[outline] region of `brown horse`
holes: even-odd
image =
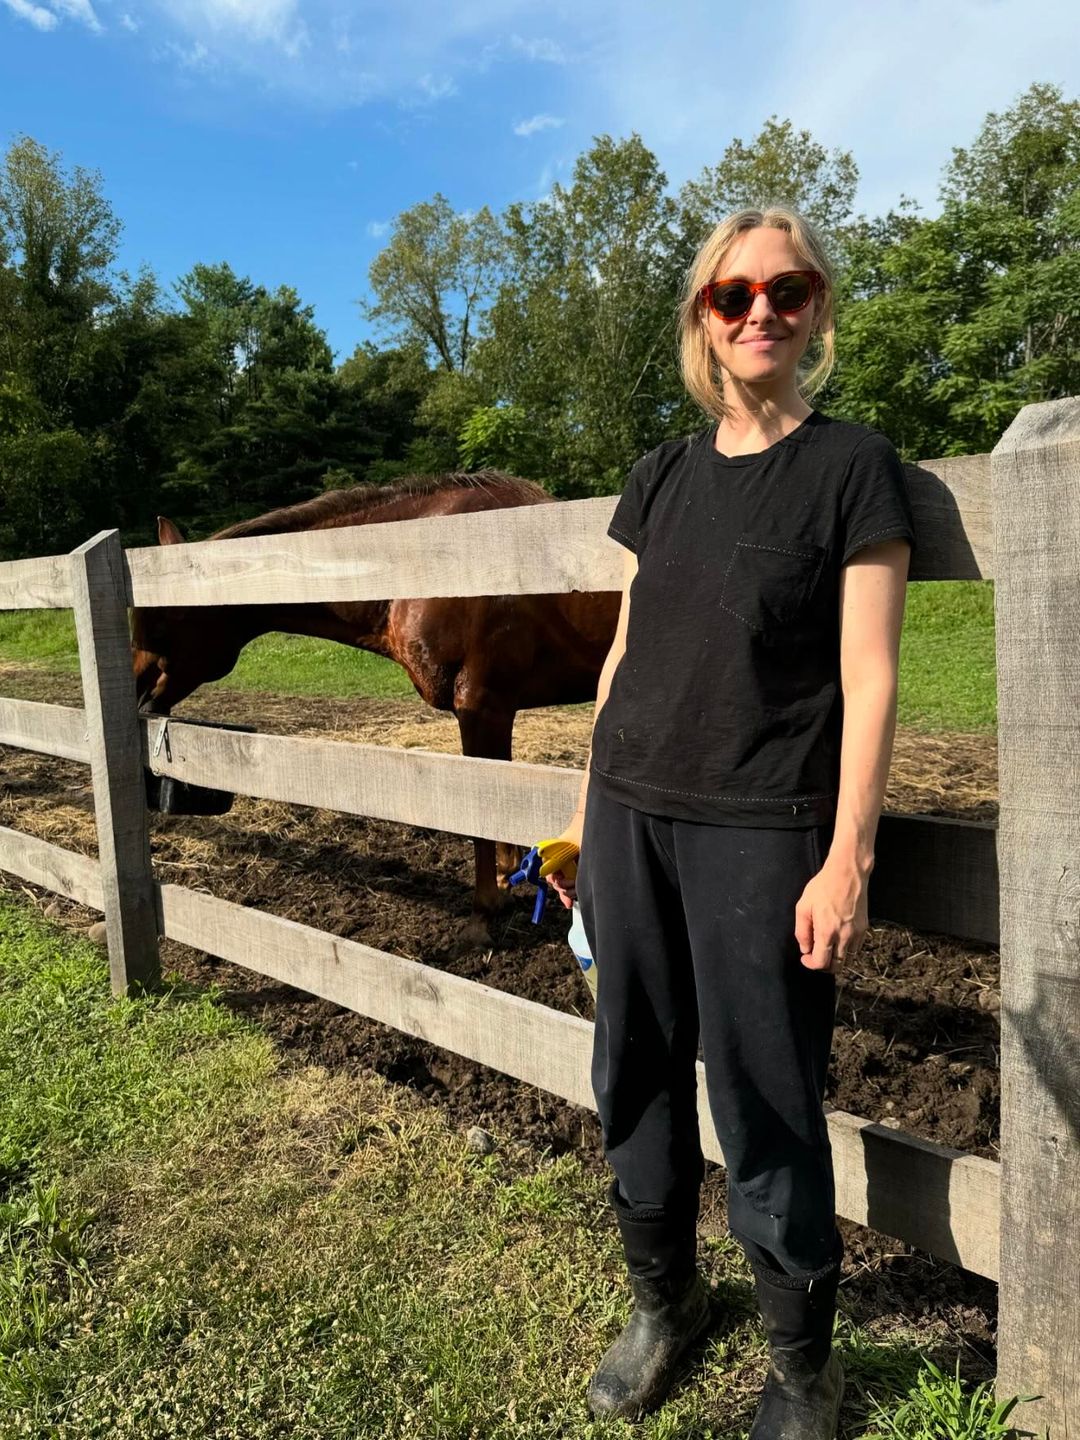
[[[510,760],[514,719],[518,709],[594,700],[599,674],[616,630],[619,592],[574,593],[292,604],[135,608],[132,617],[132,650],[141,713],[164,715],[201,685],[229,674],[244,646],[263,632],[277,631],[326,638],[392,659],[404,668],[421,697],[432,707],[456,714],[464,755]],[[334,491],[223,529],[212,540],[306,531],[558,502],[538,485],[491,469],[471,474],[453,472],[426,479],[407,478],[384,487],[361,486]],[[462,947],[490,945],[492,917],[508,902],[506,877],[520,861],[520,848],[475,837],[476,880],[472,915],[461,935]],[[183,543],[184,537],[169,519],[158,517],[159,544]]]

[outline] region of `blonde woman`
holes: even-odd
[[[696,1267],[696,1227],[703,1166],[696,1112],[695,1062],[700,1037],[711,1113],[727,1168],[729,1224],[751,1263],[772,1362],[751,1432],[752,1440],[823,1440],[836,1434],[844,1381],[831,1341],[842,1252],[823,1099],[834,1020],[836,967],[855,954],[867,929],[867,890],[894,735],[898,648],[914,529],[903,469],[890,440],[868,426],[835,420],[810,406],[834,363],[833,276],[820,237],[798,212],[776,207],[733,213],[706,238],[691,269],[679,316],[683,382],[711,422],[691,437],[663,443],[633,466],[607,533],[627,549],[623,600],[617,633],[600,678],[590,758],[579,807],[565,834],[581,847],[577,885],[552,877],[566,905],[577,895],[599,976],[592,1079],[636,1309],[592,1376],[587,1397],[592,1413],[636,1417],[661,1402],[680,1357],[709,1324],[708,1291]]]

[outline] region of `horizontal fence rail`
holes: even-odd
[[[595,1112],[590,1080],[592,1023],[491,987],[279,917],[174,884],[158,884],[159,930],[165,936],[328,1000]],[[993,1279],[998,1275],[999,1165],[832,1109],[827,1116],[836,1176],[838,1213]],[[97,910],[103,909],[103,889],[97,860],[0,826],[0,868]],[[723,1163],[708,1105],[703,1065],[698,1061],[698,1103],[703,1151],[708,1159]]]
[[[609,496],[443,517],[337,527],[321,531],[128,549],[125,553],[128,604],[140,606],[294,603],[505,594],[540,594],[621,589],[622,556],[605,532],[618,499]],[[993,568],[989,454],[920,462],[906,467],[919,540],[911,563],[911,580],[992,578]],[[0,610],[72,605],[68,556],[0,563]]]
[[[152,718],[142,720],[143,763],[158,775],[252,797],[306,805],[457,834],[530,846],[538,834],[559,833],[578,800],[581,770],[337,741],[233,731]],[[989,823],[884,813],[880,821],[869,898],[872,918],[995,945],[998,931],[996,827]],[[0,698],[0,742],[86,762],[90,760],[82,710]]]

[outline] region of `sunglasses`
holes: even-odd
[[[732,323],[748,315],[759,292],[765,292],[773,309],[779,314],[791,314],[802,310],[811,300],[817,287],[822,281],[822,276],[815,270],[798,270],[779,274],[765,282],[750,282],[743,280],[719,280],[705,285],[699,292],[699,297],[721,320]]]

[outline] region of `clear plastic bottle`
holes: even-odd
[[[597,990],[597,970],[595,960],[592,954],[586,934],[578,902],[574,900],[572,907],[572,923],[568,937],[568,941],[589,988],[595,1004]]]

